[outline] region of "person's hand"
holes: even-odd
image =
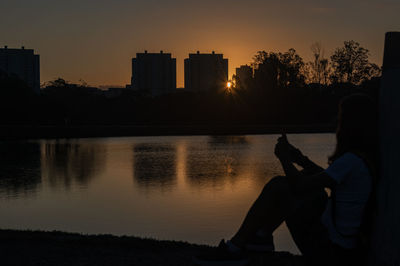
[[[282,133],[280,137],[279,137],[277,141],[279,142],[277,143],[282,142],[289,143],[287,137],[286,133]]]
[[[289,142],[285,133],[283,133],[281,137],[278,138],[278,143],[275,148],[275,155],[279,158],[284,158],[296,163],[299,164],[302,160],[304,156],[301,152],[301,151],[291,144]]]
[[[285,134],[281,134],[283,135],[278,139],[277,145],[276,143],[274,152],[277,157],[282,160],[290,160],[290,145],[287,140],[287,138]]]
[[[298,164],[303,160],[304,156],[301,151],[289,143],[290,158],[292,162],[294,162]]]

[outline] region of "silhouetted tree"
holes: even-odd
[[[45,87],[42,90],[42,95],[44,99],[51,107],[56,115],[58,121],[66,125],[74,123],[88,123],[88,121],[95,121],[97,120],[102,109],[99,105],[104,99],[101,94],[101,91],[96,88],[87,86],[87,84],[81,81],[82,84],[74,84],[69,82],[62,78],[57,78],[57,79],[47,82]]]
[[[303,70],[305,64],[302,58],[297,53],[295,49],[291,48],[289,51],[284,53],[280,56],[281,60],[282,68],[280,72],[279,80],[282,87],[291,87],[296,88],[305,86],[305,78]]]
[[[313,56],[313,61],[309,62],[307,65],[308,69],[307,78],[308,82],[320,85],[327,85],[328,83],[330,70],[329,65],[329,61],[324,56],[324,50],[322,47],[321,43],[317,42],[311,45],[311,49]]]
[[[377,65],[369,62],[369,50],[361,47],[359,43],[352,40],[350,41],[345,41],[343,47],[337,48],[331,57],[333,72],[331,77],[332,83],[346,83],[359,84],[364,81],[380,75],[381,70]]]
[[[278,87],[278,81],[280,65],[279,54],[272,52],[268,53],[264,51],[260,51],[253,57],[253,62],[255,69],[255,79],[258,87],[265,87],[275,89]]]
[[[46,87],[48,88],[52,87],[57,88],[63,88],[68,86],[70,84],[64,79],[59,77],[59,78],[56,79],[48,82]]]
[[[290,50],[284,53],[279,53],[260,51],[253,57],[253,64],[256,69],[255,74],[255,78],[258,86],[270,88],[281,88],[302,87],[305,83],[305,77],[303,69],[305,65],[302,58],[297,53],[294,49],[288,49]]]

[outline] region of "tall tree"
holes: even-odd
[[[305,78],[303,70],[305,65],[303,59],[297,53],[295,49],[290,49],[284,53],[280,53],[260,51],[254,57],[253,65],[255,66],[255,78],[258,84],[263,87],[276,88],[291,88],[304,86]]]
[[[281,62],[280,81],[280,85],[283,87],[291,87],[296,88],[304,86],[305,82],[305,78],[303,70],[305,64],[301,56],[297,53],[295,49],[291,48],[289,51],[284,53],[280,55]]]
[[[321,85],[325,85],[328,83],[329,73],[330,72],[328,59],[326,59],[324,54],[325,54],[324,50],[320,42],[316,42],[311,45],[311,49],[313,56],[313,61],[312,61],[307,64],[308,68],[308,82],[317,84]]]
[[[280,66],[279,54],[272,52],[269,53],[264,51],[260,51],[253,57],[253,63],[255,70],[255,80],[258,86],[260,87],[274,89],[278,87],[279,72]]]
[[[336,49],[331,57],[331,62],[333,70],[331,77],[332,83],[346,83],[359,84],[364,81],[380,75],[380,68],[375,64],[369,62],[369,50],[361,47],[359,43],[352,40],[350,41],[345,41],[344,46]]]

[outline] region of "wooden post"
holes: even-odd
[[[381,167],[380,179],[377,198],[378,202],[378,216],[376,221],[370,262],[375,266],[396,266],[400,265],[400,32],[390,32],[386,34],[383,68],[383,73],[380,91],[380,129],[380,145]]]

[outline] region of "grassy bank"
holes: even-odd
[[[173,265],[177,266],[184,265],[193,265],[192,258],[195,255],[212,249],[212,247],[205,246],[173,241],[161,241],[124,236],[120,237],[109,235],[84,235],[59,232],[26,231],[6,230],[0,230],[0,265],[95,265],[110,265],[114,266],[125,265],[141,265],[145,266],[150,265]],[[302,265],[301,257],[292,255],[288,253],[277,252],[272,254],[258,255],[252,256],[250,265],[288,266],[292,266]]]

